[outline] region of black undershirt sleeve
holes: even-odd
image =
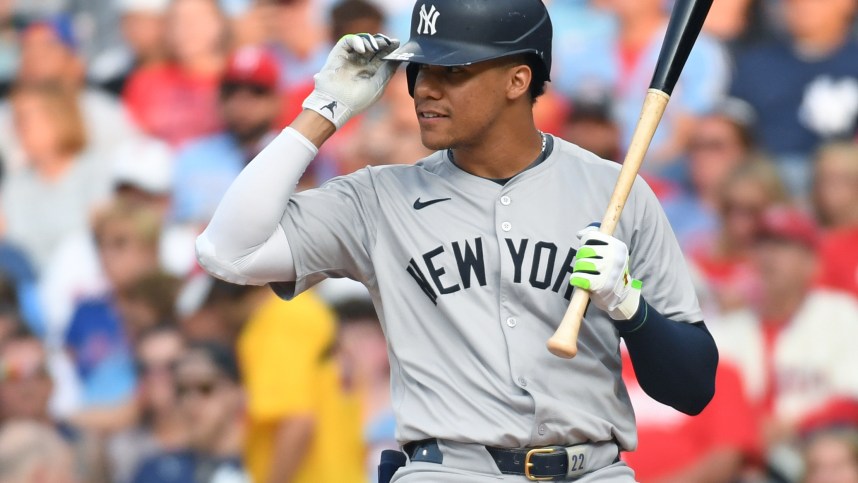
[[[641,387],[652,398],[689,415],[699,414],[713,397],[715,389],[715,374],[718,362],[718,352],[714,340],[703,322],[687,323],[670,320],[651,307],[643,298],[637,313],[629,320],[615,323],[627,346],[634,370]]]

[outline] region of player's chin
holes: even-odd
[[[443,133],[435,131],[437,130],[421,128],[421,142],[427,149],[435,151],[444,150],[449,148],[452,146],[453,142],[452,138],[448,135]]]

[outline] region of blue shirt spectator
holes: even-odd
[[[243,471],[239,457],[227,458],[203,458],[190,451],[181,451],[179,452],[167,453],[155,456],[142,463],[133,479],[133,483],[249,483],[249,479]]]
[[[174,195],[172,213],[173,220],[180,223],[205,224],[210,218],[226,190],[241,170],[274,136],[274,125],[279,112],[278,82],[279,77],[277,59],[262,48],[248,47],[237,51],[229,58],[226,71],[221,80],[219,101],[226,131],[188,144],[177,155],[174,176]]]
[[[840,139],[854,139],[858,126],[858,43],[854,36],[852,20],[858,12],[857,2],[810,2],[786,1],[781,4],[789,38],[737,53],[733,92],[735,96],[745,100],[755,108],[759,116],[757,133],[761,146],[775,156],[781,176],[794,196],[805,197],[810,189],[810,155],[825,141]]]
[[[118,314],[112,301],[106,298],[87,301],[79,305],[73,316],[66,338],[66,346],[71,352],[80,380],[82,388],[81,402],[83,407],[111,406],[127,401],[133,394],[136,383],[133,361],[127,338]]]
[[[190,143],[177,154],[174,175],[174,189],[172,219],[179,222],[203,222],[209,219],[229,186],[247,162],[246,156],[234,136],[228,133],[222,133]]]
[[[766,150],[777,156],[795,156],[808,157],[823,141],[840,138],[854,138],[858,124],[858,40],[851,38],[840,47],[825,57],[809,58],[801,54],[790,42],[782,41],[760,46],[737,55],[735,76],[732,89],[734,95],[747,101],[754,107],[759,117],[757,133],[759,141]]]

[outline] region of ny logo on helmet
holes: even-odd
[[[436,23],[440,13],[433,4],[427,13],[426,4],[422,4],[420,12],[420,21],[417,30],[417,34],[431,35],[435,35],[437,31],[436,28]]]

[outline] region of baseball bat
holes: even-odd
[[[677,0],[670,18],[651,84],[645,98],[640,117],[635,129],[607,210],[603,218],[600,229],[602,233],[612,235],[619,221],[620,216],[630,194],[635,179],[679,77],[700,32],[714,0]],[[576,289],[561,323],[547,344],[549,351],[558,357],[569,358],[576,357],[578,350],[577,344],[580,327],[589,302],[589,291]]]

